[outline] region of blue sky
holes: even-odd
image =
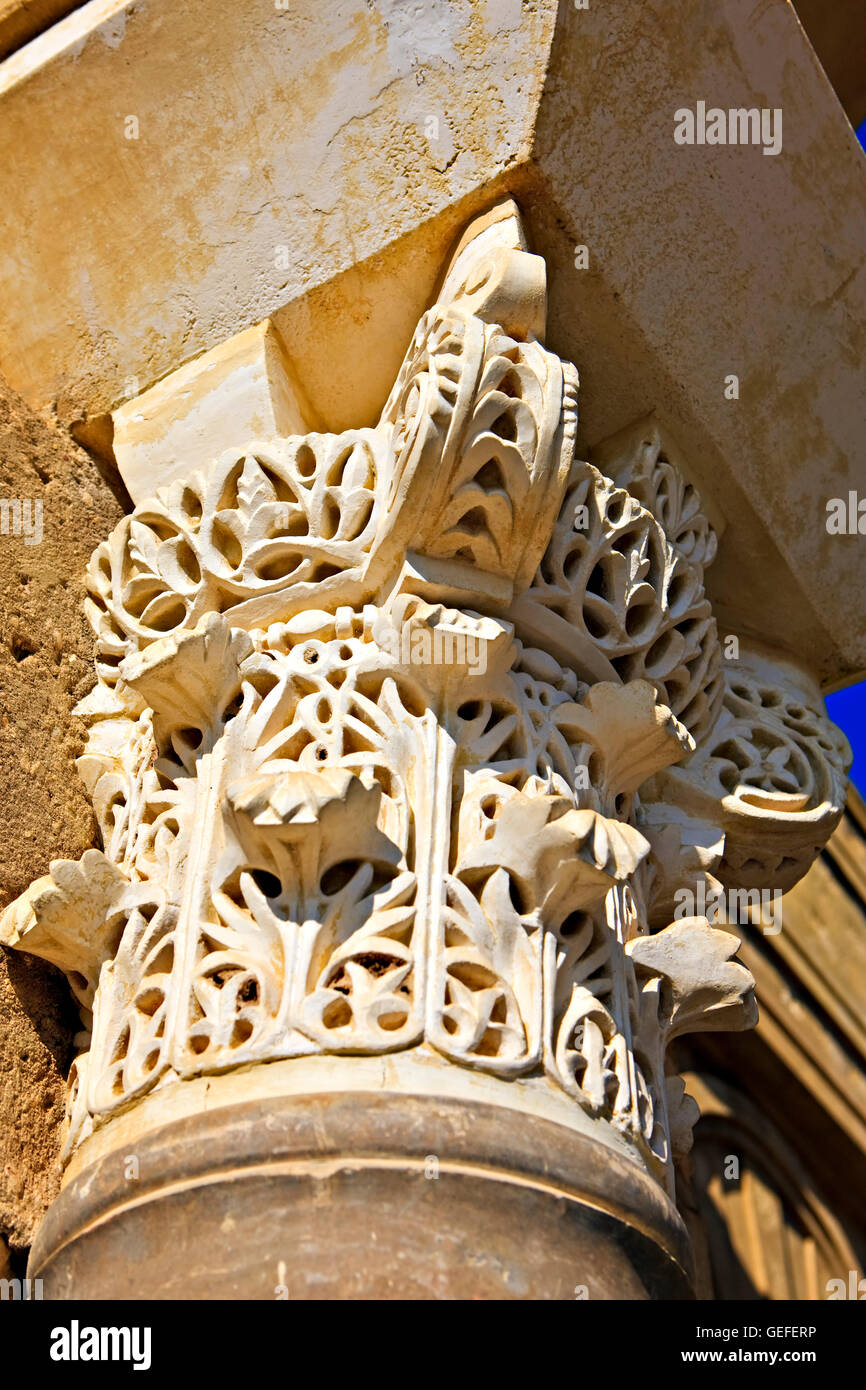
[[[827,710],[831,720],[843,730],[848,738],[854,753],[854,762],[849,775],[862,795],[866,797],[866,682],[862,682],[826,697]]]
[[[859,791],[866,797],[866,682],[861,682],[826,698],[827,709],[831,719],[846,733],[854,752],[854,762],[850,774]],[[862,146],[866,149],[866,120],[856,131]]]

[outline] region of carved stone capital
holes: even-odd
[[[549,1102],[600,1127],[611,1144],[672,1193],[674,1152],[687,1148],[694,1108],[665,1068],[667,1041],[686,1030],[749,1027],[755,1017],[751,975],[732,959],[738,941],[694,912],[674,920],[676,894],[705,884],[790,887],[830,835],[842,808],[847,747],[803,682],[763,657],[724,661],[703,577],[716,552],[715,531],[655,422],[638,422],[584,460],[575,457],[577,372],[544,347],[544,264],[527,250],[516,207],[506,202],[469,229],[414,337],[376,428],[250,442],[137,506],[92,557],[89,613],[98,637],[98,685],[81,707],[91,729],[81,766],[104,841],[77,865],[60,862],[2,917],[0,938],[65,969],[81,1006],[85,1036],[71,1088],[67,1156],[104,1140],[111,1127],[191,1081],[290,1060],[412,1052],[435,1067],[439,1086],[467,1071],[510,1085],[516,1109]]]

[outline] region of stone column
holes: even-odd
[[[366,1297],[671,1298],[689,1294],[691,1255],[674,1199],[674,1156],[688,1149],[696,1108],[666,1064],[668,1042],[687,1031],[746,1028],[756,1018],[751,976],[734,958],[732,895],[791,885],[806,869],[841,815],[847,748],[806,676],[742,641],[725,662],[703,581],[716,536],[668,441],[651,419],[619,433],[585,461],[574,456],[578,374],[544,346],[545,264],[527,250],[516,205],[507,200],[471,225],[452,257],[375,428],[253,440],[172,481],[128,515],[92,557],[88,611],[98,639],[98,686],[79,708],[91,727],[80,769],[101,827],[103,849],[54,863],[0,921],[0,940],[51,960],[66,972],[83,1020],[69,1097],[65,1185],[35,1240],[30,1269],[50,1297]]]

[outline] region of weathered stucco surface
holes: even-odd
[[[825,501],[855,488],[866,497],[866,399],[861,380],[866,347],[866,161],[789,4],[735,0],[672,6],[664,0],[629,0],[615,9],[562,6],[532,152],[548,192],[529,221],[536,246],[554,266],[549,341],[582,369],[582,420],[589,446],[622,424],[622,400],[643,401],[663,417],[689,458],[702,493],[718,502],[729,524],[708,587],[721,622],[806,654],[823,684],[841,683],[866,667],[866,605],[863,601],[862,538],[827,535]],[[702,100],[717,106],[783,109],[783,152],[769,158],[756,146],[680,146],[672,138],[673,112]],[[590,271],[580,278],[566,258],[577,241],[590,247]],[[731,372],[739,377],[739,400],[725,399],[724,379]]]
[[[555,8],[553,0],[405,4],[328,1],[278,10],[271,0],[206,0],[192,7],[150,0],[117,4],[96,0],[10,59],[0,75],[3,140],[3,224],[0,276],[18,287],[5,306],[6,374],[31,401],[56,400],[63,419],[116,406],[133,375],[143,389],[196,352],[219,342],[369,256],[527,155]],[[138,117],[138,139],[126,139],[126,116]],[[439,121],[438,139],[424,132],[430,117]]]
[[[22,535],[0,534],[0,900],[5,905],[57,857],[77,857],[93,842],[94,824],[86,794],[74,770],[74,759],[81,747],[82,727],[69,711],[93,684],[92,641],[83,613],[84,568],[92,548],[120,517],[121,507],[92,460],[60,431],[50,428],[0,383],[0,497],[42,501],[44,534],[41,544],[28,545]],[[63,1080],[77,1023],[63,976],[33,957],[3,952],[0,958],[0,1232],[14,1248],[26,1246],[58,1183],[57,1140],[64,1099]]]

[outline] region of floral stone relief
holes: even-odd
[[[666,1044],[680,1032],[749,1027],[756,1017],[750,974],[734,960],[738,939],[699,916],[673,921],[673,895],[685,886],[791,886],[805,871],[841,816],[848,751],[842,735],[778,672],[724,660],[703,579],[717,543],[698,496],[667,457],[661,434],[637,424],[589,463],[574,457],[578,374],[543,346],[545,263],[527,251],[516,206],[506,201],[470,227],[416,333],[377,427],[249,443],[134,509],[92,556],[87,609],[98,639],[98,684],[79,708],[90,730],[79,768],[94,805],[104,848],[54,864],[0,919],[0,940],[55,962],[67,975],[83,1020],[70,1087],[66,1152],[153,1090],[233,1067],[318,1053],[373,1054],[412,1048],[507,1079],[539,1075],[617,1131],[670,1191],[673,1153],[687,1149],[696,1108],[666,1069]]]

